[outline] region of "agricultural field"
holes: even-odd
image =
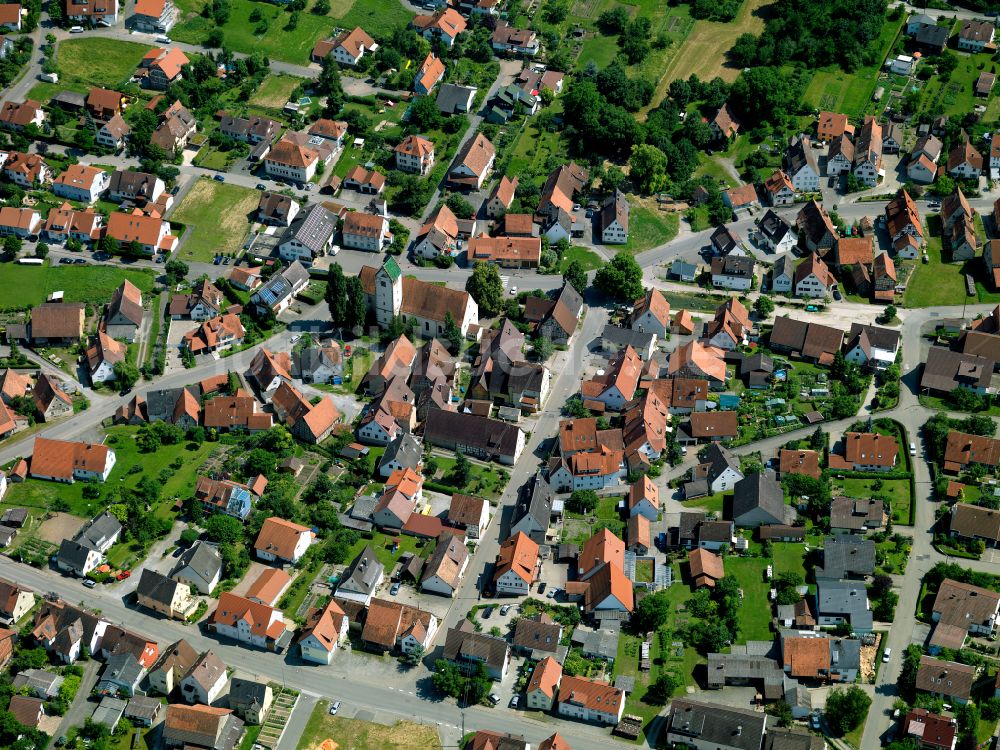
[[[250,216],[256,209],[260,194],[253,190],[211,180],[201,177],[171,216],[188,227],[180,249],[180,259],[185,261],[210,262],[217,253],[231,253],[239,251],[250,229]]]
[[[107,265],[62,267],[57,265],[27,266],[10,263],[0,264],[0,287],[5,291],[0,297],[0,310],[25,309],[42,303],[52,291],[64,291],[66,302],[82,302],[95,305],[106,303],[114,290],[127,278],[144,292],[150,292],[154,283],[154,276],[152,272],[140,270],[128,270]]]
[[[396,27],[406,24],[413,15],[396,0],[335,0],[328,15],[320,16],[308,11],[299,13],[297,27],[288,29],[289,12],[281,7],[244,0],[234,0],[230,3],[231,11],[228,22],[222,27],[226,46],[235,51],[249,54],[259,50],[271,58],[301,65],[308,65],[311,50],[317,40],[331,36],[336,27],[351,28],[360,25],[376,38],[388,34]],[[200,15],[202,8],[207,4],[206,0],[181,0],[177,3],[182,19],[170,32],[174,40],[200,45],[215,26],[214,21]],[[249,17],[256,10],[262,14],[263,21],[251,21]]]

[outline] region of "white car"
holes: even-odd
[[[69,29],[69,33],[73,34],[77,34],[84,33],[84,28],[81,26],[74,26]]]
[[[911,441],[909,445],[909,452],[911,456],[915,456],[917,455],[917,451],[915,443]]]
[[[517,294],[518,290],[517,286],[511,286],[509,290],[509,295],[514,296]]]
[[[891,648],[887,647],[883,653],[882,659],[883,663],[888,663],[890,659],[891,655]]]
[[[295,343],[299,340],[300,340],[301,336],[297,334],[291,337],[290,342],[294,344]]]
[[[337,715],[338,712],[341,705],[341,701],[336,699],[331,705],[329,709],[329,715],[333,716]]]

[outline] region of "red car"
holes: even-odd
[[[116,576],[116,580],[121,581],[130,578],[131,574],[131,570],[126,570],[121,572]]]

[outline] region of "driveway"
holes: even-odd
[[[74,726],[82,726],[85,720],[91,716],[96,705],[92,706],[88,700],[91,692],[96,685],[99,671],[104,666],[100,662],[90,659],[83,664],[84,673],[81,679],[81,683],[73,702],[62,718],[55,736],[57,737],[66,735],[70,728]]]

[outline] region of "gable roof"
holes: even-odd
[[[794,511],[784,503],[784,494],[780,484],[770,476],[760,473],[748,474],[742,479],[737,482],[734,488],[733,509],[733,519],[735,520],[747,513],[758,508],[764,511],[780,522],[788,517]]]
[[[538,559],[539,545],[522,532],[518,532],[501,544],[494,572],[494,582],[508,572],[512,572],[529,584],[534,581]]]
[[[296,546],[303,532],[312,535],[309,528],[278,517],[273,516],[266,519],[254,544],[254,548],[259,551],[268,552],[282,559],[291,560]]]

